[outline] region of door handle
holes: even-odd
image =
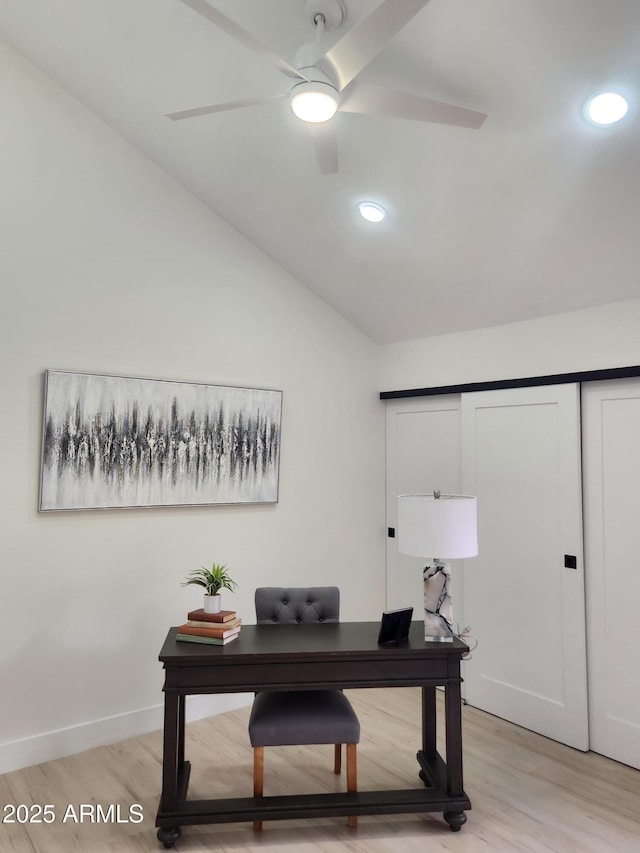
[[[577,569],[577,558],[575,555],[571,555],[565,554],[564,557],[564,567],[571,569]]]

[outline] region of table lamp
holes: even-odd
[[[478,552],[477,537],[477,497],[461,495],[441,495],[437,489],[432,495],[411,494],[398,496],[398,550],[403,554],[433,559],[423,570],[425,641],[451,642],[454,636],[452,602],[450,592],[450,565],[442,560],[465,558],[476,556]]]

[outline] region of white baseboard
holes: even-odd
[[[74,754],[160,729],[163,725],[163,704],[158,705],[40,734],[0,745],[0,774]],[[253,694],[204,695],[188,696],[186,704],[186,721],[190,722],[245,706],[252,702]]]

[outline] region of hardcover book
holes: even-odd
[[[225,638],[206,637],[187,634],[177,633],[176,638],[177,641],[217,645],[224,645],[237,639],[240,632],[238,631]]]
[[[241,625],[242,620],[239,618],[235,618],[223,623],[209,622],[189,619],[186,624],[191,627],[199,628],[203,628],[211,630],[216,630],[220,629],[229,630],[238,626]]]
[[[187,616],[189,620],[194,620],[217,623],[223,623],[234,619],[237,615],[235,611],[222,610],[216,613],[207,613],[202,608],[189,612]]]
[[[200,636],[216,638],[224,638],[233,634],[239,633],[240,629],[239,625],[228,629],[221,625],[219,626],[206,628],[189,626],[186,622],[184,625],[179,626],[178,633],[196,636]]]

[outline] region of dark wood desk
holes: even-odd
[[[165,699],[162,794],[156,820],[159,839],[168,849],[181,834],[181,825],[245,821],[441,811],[452,831],[458,831],[466,821],[465,811],[472,807],[463,789],[460,661],[468,646],[456,639],[453,643],[424,643],[422,622],[412,624],[409,643],[396,647],[377,647],[378,623],[342,623],[334,624],[244,626],[238,639],[224,647],[175,642],[176,628],[170,630],[159,657],[165,668]],[[189,801],[187,797],[190,763],[185,760],[185,699],[186,695],[246,692],[283,689],[398,687],[417,686],[422,688],[422,733],[417,758],[422,787],[407,790],[367,791]],[[436,750],[436,685],[445,687],[446,763]]]

